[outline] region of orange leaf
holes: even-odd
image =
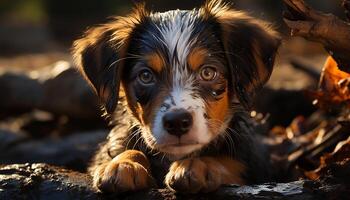
[[[315,95],[321,105],[333,104],[337,104],[346,102],[349,103],[350,101],[350,74],[347,73],[340,70],[336,62],[332,57],[328,57],[323,69],[322,72],[319,84],[319,91]]]

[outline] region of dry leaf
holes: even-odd
[[[350,106],[350,74],[339,70],[338,65],[332,57],[328,57],[322,72],[319,84],[319,91],[311,93],[317,100],[317,104],[323,107],[328,107],[335,104],[346,103]]]

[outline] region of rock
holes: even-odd
[[[88,176],[84,174],[62,169],[44,164],[18,164],[16,165],[9,165],[0,168],[0,199],[48,199],[52,200],[59,199],[97,199],[97,194],[92,190],[90,180]]]
[[[15,133],[5,129],[0,129],[0,152],[7,151],[5,150],[9,148],[12,146],[25,141],[28,139],[28,136],[21,132]]]
[[[69,62],[64,61],[60,61],[50,66],[46,67],[36,71],[32,71],[28,74],[14,73],[5,71],[0,74],[0,89],[1,93],[0,104],[0,114],[4,116],[27,112],[34,109],[40,109],[54,114],[55,115],[63,115],[78,119],[96,119],[100,118],[101,114],[100,108],[97,97],[87,83],[76,71]]]
[[[38,140],[39,139],[32,139],[22,140],[22,142],[10,143],[16,138],[14,133],[12,138],[10,133],[6,134],[8,142],[6,143],[2,139],[0,143],[2,148],[0,154],[0,164],[29,163],[34,163],[43,162],[55,165],[64,166],[68,168],[83,171],[94,153],[100,142],[104,141],[108,133],[107,129],[106,130],[94,131],[77,133],[60,138],[54,138],[50,137]],[[1,138],[5,137],[2,132],[0,132]]]
[[[48,77],[39,77],[42,79],[47,78],[42,84],[43,88],[44,97],[39,107],[40,109],[61,115],[67,115],[71,117],[83,119],[99,118],[101,114],[99,105],[97,97],[85,80],[78,73],[71,65],[69,62],[59,61],[53,65],[50,69]]]
[[[31,110],[39,105],[43,98],[43,88],[41,84],[27,76],[23,74],[8,73],[4,73],[0,74],[0,110],[2,115],[9,113],[25,112]]]
[[[16,20],[12,20],[8,18],[4,17],[1,21],[0,32],[0,53],[2,56],[7,55],[30,53],[32,54],[38,52],[47,52],[52,48],[52,44],[50,34],[50,30],[44,24],[38,23],[27,23],[31,20],[24,22],[20,23],[16,23]],[[6,9],[6,4],[2,4],[2,8]]]
[[[350,194],[349,186],[340,184],[334,180],[326,182],[324,181],[310,181],[306,180],[287,183],[271,183],[249,186],[236,186],[232,185],[224,186],[215,192],[206,194],[184,195],[178,194],[167,189],[154,189],[143,191],[127,193],[118,196],[110,194],[104,195],[97,192],[91,187],[91,179],[88,175],[45,164],[15,164],[0,167],[0,199],[47,199],[51,200],[60,199],[131,199],[138,199],[142,200],[153,199],[214,199],[218,200],[225,199],[346,199]]]

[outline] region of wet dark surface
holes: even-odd
[[[49,137],[42,139],[33,139],[24,135],[16,134],[0,130],[0,164],[25,163],[37,163],[41,162],[59,166],[63,166],[70,169],[81,171],[85,170],[99,143],[104,140],[108,132],[107,130],[94,131],[78,133],[58,138]]]
[[[223,186],[216,192],[204,194],[188,195],[177,194],[167,189],[155,189],[144,191],[135,192],[118,195],[104,195],[97,192],[91,187],[91,180],[89,176],[83,173],[73,171],[45,164],[13,164],[15,165],[0,166],[0,199],[48,199],[52,200],[59,199],[140,199],[144,200],[147,199],[346,199],[350,194],[349,186],[342,184],[337,179],[316,181],[308,181],[306,180],[287,183],[269,183],[251,186]]]

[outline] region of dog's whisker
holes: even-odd
[[[144,56],[136,54],[128,53],[129,57],[128,55],[128,58],[133,58],[144,59]]]
[[[231,139],[231,134],[226,130],[231,128],[225,127],[225,130],[221,133],[219,133],[219,137],[223,139],[227,145],[227,146],[229,149],[229,151],[230,155],[234,155],[235,149],[235,144],[232,138]],[[217,119],[209,119],[210,124],[215,127],[215,128],[220,130],[220,128],[226,123],[222,121]]]
[[[112,62],[106,69],[107,70],[108,70],[114,66],[116,64],[124,60],[136,58],[138,57],[132,57],[131,56],[127,57],[121,58]]]
[[[131,136],[128,140],[127,144],[125,146],[126,149],[129,148],[129,144],[134,138],[138,138],[136,137],[142,132],[138,131],[136,131],[132,133],[128,136],[128,138],[131,134]],[[135,146],[138,140],[137,140],[134,145]],[[134,149],[134,148],[135,147],[131,148]]]
[[[226,134],[225,140],[227,140],[229,144],[228,143],[229,147],[230,155],[235,155],[236,149],[235,143],[232,138],[229,132],[225,131],[225,136]]]
[[[152,154],[152,156],[156,156],[160,154],[161,152],[160,151],[156,151],[156,152]]]
[[[133,146],[132,149],[136,149],[134,148],[136,147],[138,142],[144,138],[140,137],[139,137]]]
[[[167,153],[163,153],[163,155],[161,159],[161,163],[163,163],[165,158],[167,155]]]

